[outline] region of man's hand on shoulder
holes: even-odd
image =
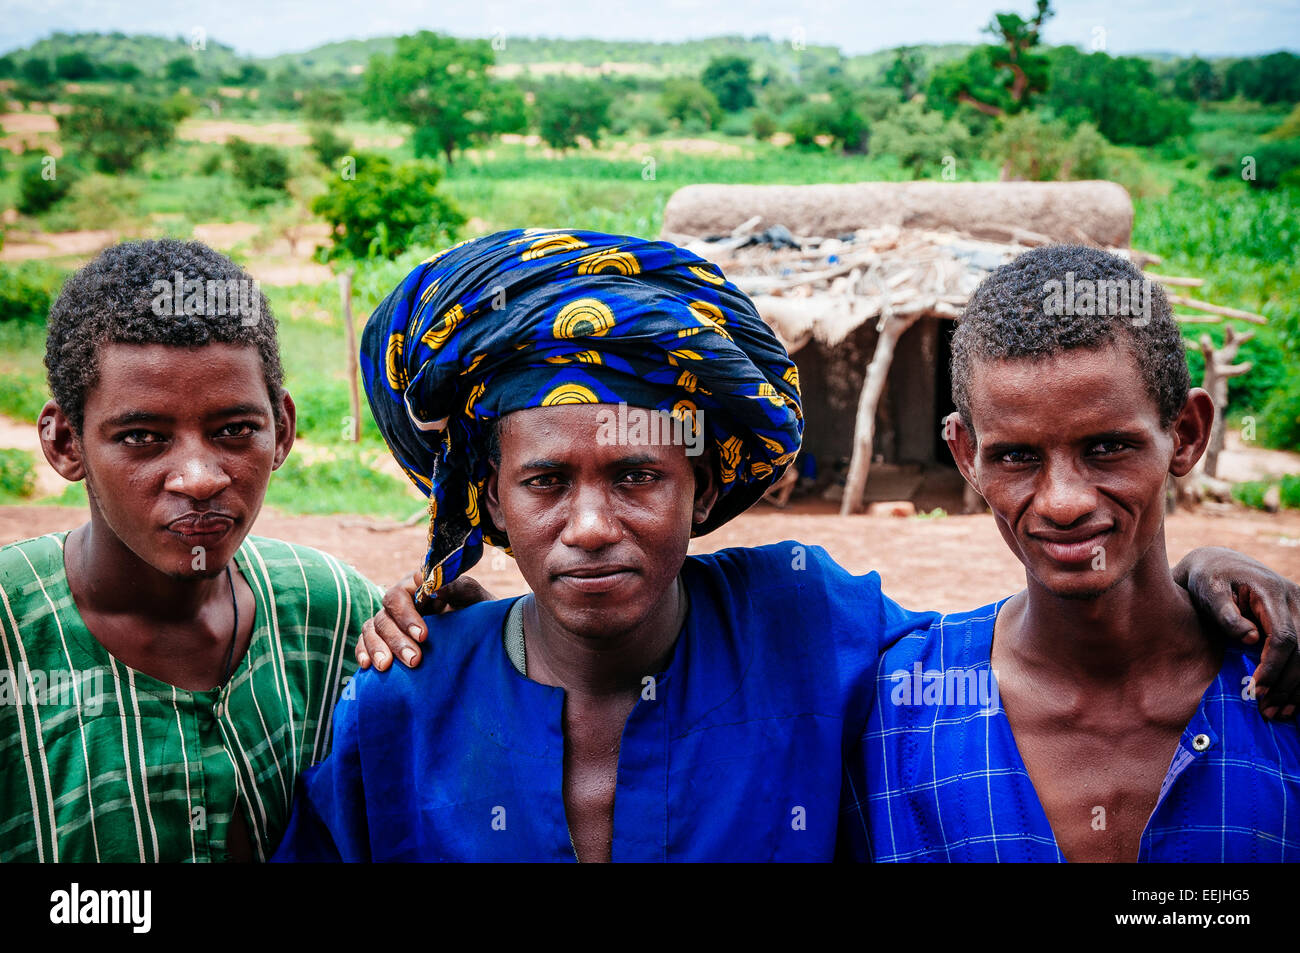
[[[1255,695],[1265,718],[1291,718],[1300,704],[1300,654],[1297,650],[1297,631],[1300,627],[1300,587],[1253,559],[1224,547],[1202,547],[1187,554],[1174,569],[1175,580],[1186,587],[1201,610],[1210,614],[1227,635],[1247,645],[1256,645],[1263,638],[1260,661],[1254,675]]]
[[[437,591],[432,598],[424,598],[417,603],[416,596],[422,582],[421,574],[417,570],[410,579],[399,582],[388,589],[382,600],[382,610],[365,623],[355,648],[355,657],[361,669],[369,668],[372,663],[377,671],[386,671],[394,657],[401,658],[408,667],[413,668],[420,663],[422,655],[419,643],[428,638],[428,630],[421,616],[453,611],[496,598],[471,577],[463,576]]]

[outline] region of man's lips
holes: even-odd
[[[552,574],[553,579],[583,593],[592,594],[604,593],[612,590],[635,576],[635,569],[621,565],[600,565],[572,567]]]
[[[221,538],[236,524],[234,518],[228,515],[211,513],[197,514],[190,513],[173,520],[167,524],[167,529],[187,540],[198,542],[211,541]]]
[[[1103,545],[1113,528],[1109,526],[1092,526],[1066,532],[1049,530],[1029,533],[1049,557],[1058,562],[1068,564],[1075,564],[1091,560],[1097,555],[1095,551]]]

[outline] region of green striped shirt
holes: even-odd
[[[0,861],[219,861],[227,859],[226,836],[234,810],[241,812],[259,860],[271,857],[288,823],[297,774],[328,754],[333,709],[343,684],[356,668],[351,651],[363,623],[380,608],[381,592],[356,571],[323,552],[275,540],[248,536],[234,558],[256,598],[256,618],[249,648],[224,689],[184,690],[132,669],[115,659],[88,631],[73,600],[63,565],[64,532],[15,543],[0,550]]]

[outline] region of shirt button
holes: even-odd
[[[219,718],[223,715],[224,711],[223,703],[217,702],[212,709],[214,716]],[[1208,739],[1206,743],[1208,746]],[[1199,747],[1198,750],[1202,750]],[[1198,742],[1199,744],[1199,737]]]
[[[1207,750],[1211,744],[1211,740],[1208,735],[1203,733],[1195,736],[1192,742],[1192,745],[1195,751],[1200,752]]]

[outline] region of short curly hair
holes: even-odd
[[[278,408],[283,379],[275,320],[265,296],[242,267],[202,243],[163,239],[119,243],[108,248],[67,279],[49,313],[45,360],[51,394],[78,434],[82,431],[86,398],[99,379],[99,353],[107,344],[159,344],[188,348],[218,343],[255,346],[258,350],[272,406]],[[174,313],[186,297],[183,290],[171,294],[176,280],[201,282],[205,293],[193,299],[203,314]],[[239,295],[232,307],[224,289]]]
[[[951,341],[951,376],[953,401],[969,433],[975,434],[970,411],[970,388],[975,361],[1041,360],[1067,350],[1096,348],[1119,343],[1133,353],[1147,390],[1158,409],[1161,426],[1168,428],[1186,403],[1190,382],[1184,343],[1163,290],[1126,259],[1086,246],[1054,245],[1032,249],[993,271],[973,292]],[[1070,292],[1083,288],[1102,289],[1086,307],[1082,290],[1076,295]],[[1136,289],[1142,297],[1142,304],[1128,294]],[[1109,293],[1114,289],[1124,290],[1124,295]]]

